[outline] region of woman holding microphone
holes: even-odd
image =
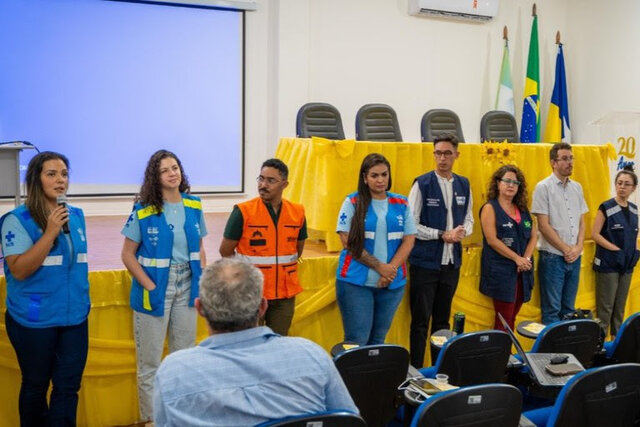
[[[169,329],[169,353],[195,345],[196,313],[193,305],[198,293],[198,283],[202,268],[206,263],[202,240],[207,233],[200,199],[189,194],[190,186],[181,164],[176,155],[166,150],[158,150],[148,161],[141,190],[136,199],[133,211],[122,231],[125,239],[122,251],[122,261],[133,277],[130,301],[134,314],[134,335],[136,351],[139,406],[142,421],[151,420],[153,415],[152,399],[154,378],[161,361],[165,337]]]
[[[79,390],[88,352],[88,334],[87,319],[90,308],[85,219],[81,209],[66,205],[64,196],[68,190],[69,162],[64,155],[53,152],[42,152],[33,157],[28,166],[26,176],[27,195],[26,202],[1,218],[2,251],[5,258],[4,271],[7,282],[7,310],[5,314],[6,330],[17,357],[22,376],[19,401],[20,426],[75,425]],[[49,404],[46,397],[51,382],[52,387]],[[65,203],[57,204],[59,196]]]
[[[336,284],[336,293],[344,327],[344,340],[362,345],[380,344],[384,342],[397,308],[402,298],[407,277],[407,268],[405,262],[413,246],[417,229],[405,196],[388,192],[391,185],[391,173],[389,161],[381,154],[371,153],[363,160],[358,177],[358,191],[347,196],[339,213],[337,229],[344,247],[339,259]]]

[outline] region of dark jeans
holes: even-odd
[[[460,269],[451,264],[442,267],[438,270],[426,269],[411,265],[410,270],[410,304],[411,312],[410,345],[411,364],[417,368],[424,367],[424,358],[429,321],[431,317],[431,334],[441,329],[450,329],[449,319],[450,319],[451,304],[458,282]]]
[[[20,325],[6,312],[5,317],[7,333],[16,353],[22,376],[22,381],[19,398],[19,410],[21,426],[75,426],[79,390],[88,352],[88,320],[78,325],[62,327],[32,328]],[[51,381],[53,385],[49,405],[47,405],[47,392]]]
[[[546,325],[562,320],[565,315],[575,311],[575,300],[577,293],[579,281],[581,262],[581,256],[576,259],[573,263],[567,263],[563,256],[544,251],[539,251],[538,276],[540,287],[542,323]]]

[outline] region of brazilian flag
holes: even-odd
[[[533,18],[529,48],[527,71],[524,92],[524,98],[521,127],[521,142],[540,142],[539,105],[539,59],[538,36],[537,14]]]

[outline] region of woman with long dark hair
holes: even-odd
[[[139,407],[142,420],[151,420],[153,415],[152,398],[155,373],[161,361],[165,337],[169,329],[169,352],[194,346],[196,331],[196,313],[193,305],[198,293],[198,283],[202,268],[206,263],[202,240],[207,233],[200,199],[189,194],[190,186],[180,161],[174,153],[160,149],[149,158],[140,192],[136,197],[133,211],[122,231],[125,239],[122,251],[122,261],[133,277],[130,301],[134,314],[134,336],[136,344]]]
[[[637,187],[638,179],[632,168],[629,166],[617,173],[615,180],[616,197],[603,202],[599,207],[592,228],[592,237],[596,245],[596,252],[593,263],[596,276],[596,303],[597,315],[605,332],[615,336],[622,324],[626,302],[633,270],[638,260],[639,254],[637,248],[638,224],[638,213],[637,206],[628,200]]]
[[[79,390],[88,352],[88,335],[87,318],[90,309],[85,218],[81,209],[58,202],[58,197],[66,194],[69,182],[69,161],[64,155],[53,152],[42,152],[33,157],[28,166],[26,176],[27,202],[0,218],[5,275],[7,282],[7,294],[5,319],[7,333],[16,353],[22,376],[19,404],[21,426],[75,425]],[[52,388],[49,403],[47,403],[47,392],[52,382]]]
[[[490,180],[487,201],[480,209],[480,217],[483,234],[483,247],[481,265],[480,291],[493,299],[495,312],[494,329],[505,330],[498,317],[498,312],[502,315],[512,329],[516,317],[523,303],[529,301],[534,283],[533,272],[533,252],[535,248],[537,237],[536,225],[533,221],[527,205],[527,192],[525,179],[521,170],[513,165],[505,165],[496,170]]]
[[[406,260],[413,246],[417,230],[406,197],[388,191],[391,186],[391,169],[388,160],[380,154],[372,153],[363,160],[358,177],[358,191],[347,196],[339,213],[337,229],[344,247],[340,256],[336,284],[336,293],[344,327],[344,340],[362,345],[383,343],[396,310],[402,298],[407,276]]]

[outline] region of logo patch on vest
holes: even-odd
[[[266,239],[262,239],[263,235],[259,230],[256,230],[252,235],[249,242],[250,246],[266,246]]]
[[[404,217],[402,215],[398,215],[396,216],[398,223],[398,225],[401,227],[405,226],[403,225],[404,221]]]
[[[456,199],[457,205],[462,206],[464,205],[466,201],[466,197],[464,196],[456,196]]]
[[[531,221],[524,221],[524,227],[527,229],[531,229],[532,226]]]
[[[82,229],[83,228],[77,228],[77,231],[79,235],[81,241],[85,242],[86,240],[85,235],[84,237],[84,233]]]
[[[502,224],[502,227],[508,227],[510,230],[513,226],[513,223],[511,222],[506,223]]]
[[[427,197],[426,202],[427,207],[438,207],[440,204],[440,199],[436,198],[428,198]]]
[[[622,224],[618,223],[614,223],[616,224],[613,224],[611,228],[614,230],[624,229],[622,228],[624,228]]]
[[[342,212],[339,217],[341,226],[342,225],[346,225],[346,223],[347,215],[343,212]]]
[[[512,238],[503,238],[502,241],[506,246],[511,247],[513,245],[514,241],[514,239]]]
[[[7,234],[5,236],[5,244],[7,247],[11,247],[15,245],[15,242],[12,241],[16,236],[10,229]]]

